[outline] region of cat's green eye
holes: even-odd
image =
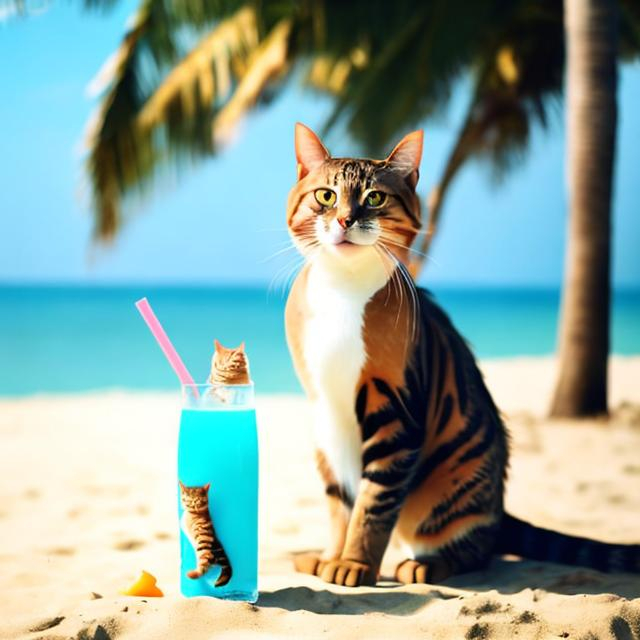
[[[366,202],[367,206],[374,208],[380,207],[385,203],[387,199],[387,195],[383,192],[379,191],[370,191],[366,197]]]
[[[317,189],[314,193],[317,202],[321,205],[325,207],[333,207],[336,202],[336,193],[329,189]]]

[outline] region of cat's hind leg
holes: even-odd
[[[424,583],[437,584],[454,575],[482,569],[489,563],[496,538],[496,528],[494,524],[484,524],[471,529],[461,536],[455,537],[435,548],[433,544],[428,544],[429,536],[418,534],[408,545],[411,557],[399,563],[395,571],[395,579],[403,584]]]
[[[204,550],[197,552],[197,567],[191,570],[186,573],[187,577],[194,579],[202,577],[209,569],[213,561],[213,553],[209,550]]]

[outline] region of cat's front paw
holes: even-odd
[[[304,573],[316,576],[320,575],[322,570],[326,564],[326,561],[323,561],[319,553],[299,553],[294,558],[294,567],[297,572]]]
[[[397,566],[395,574],[395,579],[404,584],[422,584],[430,582],[430,568],[428,564],[419,562],[411,559],[406,559]]]
[[[373,570],[369,565],[361,562],[343,559],[329,560],[318,574],[321,579],[329,583],[351,587],[366,585],[375,585],[377,580],[377,571]]]
[[[441,582],[452,575],[452,572],[445,563],[436,559],[426,562],[422,562],[411,559],[406,559],[397,566],[395,574],[395,579],[404,584],[420,584],[429,583],[433,584]]]

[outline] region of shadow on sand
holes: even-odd
[[[435,588],[424,594],[412,593],[398,591],[395,587],[379,587],[374,591],[337,593],[323,589],[316,590],[305,586],[283,588],[272,592],[262,592],[256,606],[263,607],[274,607],[292,611],[303,610],[318,614],[355,615],[376,611],[385,613],[389,615],[410,615],[423,607],[432,601],[453,598],[457,596],[443,593]]]
[[[410,615],[433,602],[455,598],[461,595],[480,594],[496,591],[502,594],[515,594],[527,589],[551,592],[563,595],[602,594],[611,594],[630,599],[640,596],[640,577],[628,574],[606,574],[586,569],[539,562],[502,559],[495,559],[486,570],[470,573],[452,578],[439,585],[415,585],[410,592],[397,583],[384,582],[372,590],[350,592],[344,588],[338,593],[322,588],[324,583],[317,579],[317,588],[297,586],[261,593],[257,605],[261,607],[273,607],[293,611],[303,610],[318,614],[355,615],[373,611],[397,616]]]
[[[640,596],[640,576],[626,573],[604,573],[586,568],[518,559],[494,558],[487,570],[461,575],[447,580],[442,584],[455,589],[477,592],[495,590],[503,594],[517,593],[526,589],[538,590],[565,595],[582,595],[611,594],[630,599]]]

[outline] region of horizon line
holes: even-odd
[[[117,280],[0,280],[0,289],[27,289],[31,288],[68,289],[135,289],[147,287],[170,289],[248,289],[270,289],[270,282],[263,280],[220,281],[186,280],[131,281]],[[509,290],[540,291],[561,293],[562,289],[562,284],[535,282],[520,283],[516,282],[501,282],[453,281],[440,280],[429,283],[418,282],[418,286],[430,289],[468,290],[472,289],[485,290]],[[620,283],[611,287],[612,293],[623,292],[640,292],[640,283]]]

